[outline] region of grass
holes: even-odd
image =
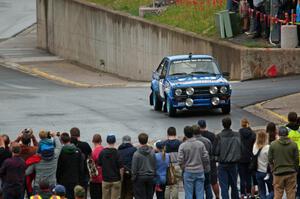
[[[212,36],[216,35],[216,31],[214,17],[214,13],[224,9],[225,5],[225,0],[180,0],[186,3],[180,3],[169,6],[166,11],[158,15],[154,14],[146,14],[145,18],[152,21],[173,26],[197,33],[198,34],[206,36]],[[138,15],[138,11],[140,6],[151,5],[153,1],[151,0],[88,0],[94,2],[95,2],[113,9],[118,10],[124,11],[133,15]]]
[[[153,0],[89,0],[89,1],[103,5],[116,10],[120,10],[131,14],[133,15],[138,16],[139,12],[139,7],[143,5],[150,5],[152,1]]]
[[[219,11],[225,9],[223,4],[215,6],[211,5],[205,5],[201,7],[200,5],[196,6],[187,5],[181,4],[183,5],[174,5],[170,6],[167,10],[159,15],[147,15],[146,18],[152,21],[170,25],[200,34],[200,35],[211,36],[216,35],[216,31],[214,14]],[[205,3],[203,0],[200,1]]]

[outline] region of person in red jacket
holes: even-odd
[[[29,196],[31,196],[33,192],[33,190],[32,183],[35,178],[35,173],[31,173],[33,174],[26,176],[26,185],[27,191],[29,194]],[[27,168],[32,165],[37,163],[40,162],[41,158],[39,155],[36,154],[30,157],[25,161],[26,165],[26,169]]]
[[[94,147],[92,151],[92,159],[94,164],[96,164],[97,170],[97,173],[90,172],[91,179],[90,184],[90,193],[91,199],[97,199],[102,198],[102,168],[98,165],[96,163],[100,153],[101,153],[104,148],[101,144],[102,143],[102,139],[100,134],[95,134],[92,141],[94,145]]]

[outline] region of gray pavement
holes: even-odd
[[[68,131],[71,127],[76,126],[82,130],[82,139],[90,142],[93,134],[99,132],[104,136],[112,132],[116,134],[119,142],[121,137],[126,134],[133,136],[135,142],[138,133],[144,131],[150,134],[150,139],[157,139],[164,138],[166,130],[169,126],[175,126],[178,130],[180,136],[185,125],[195,124],[200,118],[208,120],[208,125],[211,130],[218,132],[221,128],[220,121],[224,116],[218,112],[213,111],[197,112],[182,112],[175,118],[170,118],[161,112],[155,112],[148,104],[149,88],[73,88],[59,85],[55,83],[5,68],[0,67],[0,132],[7,133],[13,137],[15,137],[21,129],[31,127],[36,131],[43,128],[51,130]],[[248,104],[253,104],[275,95],[280,96],[284,95],[287,91],[292,92],[299,92],[300,88],[296,87],[289,88],[288,81],[298,85],[300,81],[299,77],[293,77],[279,78],[275,81],[270,79],[266,80],[233,83],[233,109],[231,115],[233,122],[233,128],[238,130],[240,118],[246,117],[250,119],[252,126],[262,126],[266,124],[266,121],[247,112],[240,108]],[[274,95],[270,96],[267,90],[273,90]]]
[[[0,40],[1,40],[12,37],[13,36],[32,25],[32,24],[36,23],[36,0],[0,0]]]

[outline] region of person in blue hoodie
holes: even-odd
[[[123,163],[124,168],[124,172],[123,179],[121,187],[121,199],[128,199],[133,198],[133,184],[131,180],[131,172],[132,160],[133,156],[137,149],[137,148],[132,145],[131,141],[131,137],[127,135],[124,135],[122,139],[122,143],[118,148],[118,152],[120,156]]]
[[[170,156],[165,151],[165,143],[160,141],[156,143],[156,147],[158,152],[155,154],[156,164],[156,176],[155,180],[156,186],[155,188],[157,199],[164,199],[166,185],[166,181],[167,169],[169,166],[170,160]]]

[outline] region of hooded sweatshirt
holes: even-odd
[[[273,142],[272,143],[269,149],[268,157],[269,163],[270,164],[273,171],[274,175],[285,175],[297,172],[299,161],[299,152],[296,144],[288,138],[286,137],[281,137],[280,139]]]
[[[242,146],[241,151],[241,157],[240,162],[243,163],[250,163],[253,156],[252,150],[256,139],[256,135],[252,130],[252,129],[248,127],[246,128],[242,128],[239,130],[241,141]]]
[[[155,155],[153,149],[149,146],[145,145],[138,148],[138,150],[134,153],[132,163],[132,180],[135,181],[138,177],[138,179],[142,178],[147,179],[154,179],[154,178],[156,174],[155,167],[156,169],[156,164]]]
[[[57,178],[57,183],[60,184],[64,185],[69,184],[82,184],[83,178],[83,163],[84,165],[83,158],[81,152],[75,145],[71,144],[65,144],[62,149],[58,159],[56,176]]]
[[[99,156],[98,161],[99,166],[103,167],[102,168],[103,181],[108,182],[116,182],[121,180],[120,169],[123,168],[123,164],[122,163],[121,158],[116,148],[106,148],[104,149],[103,149]]]
[[[118,148],[118,151],[122,160],[124,167],[127,170],[131,170],[132,162],[133,155],[137,149],[130,143],[125,143],[121,144]]]
[[[58,137],[54,137],[55,146],[56,146],[54,150],[54,154],[53,158],[49,159],[48,158],[48,157],[45,158],[42,154],[41,157],[41,161],[40,161],[37,163],[29,166],[26,171],[26,175],[31,175],[29,174],[35,173],[36,174],[34,183],[34,187],[38,188],[37,187],[39,186],[39,182],[43,180],[47,180],[48,181],[50,186],[56,185],[56,177],[57,163],[60,152],[62,147],[60,141]],[[51,139],[51,141],[53,145],[53,141]]]
[[[210,171],[210,160],[208,152],[205,147],[204,143],[200,141],[196,140],[196,138],[189,138],[187,141],[180,145],[178,155],[178,162],[182,169],[185,171],[192,173],[204,172],[207,173]]]

